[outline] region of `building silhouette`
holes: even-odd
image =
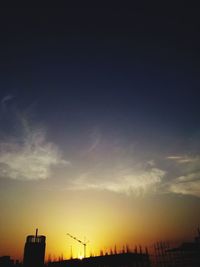
[[[179,247],[173,248],[168,250],[167,253],[171,256],[173,265],[172,263],[171,266],[174,267],[199,267],[200,265],[200,229],[198,228],[197,230],[198,234],[195,238],[193,242],[186,242],[182,243]]]
[[[1,256],[0,259],[0,267],[13,267],[14,265],[14,260],[11,259],[10,256]]]
[[[155,257],[153,261],[155,267],[199,267],[200,265],[200,230],[198,227],[198,234],[195,238],[193,242],[185,242],[180,245],[180,246],[172,248],[170,248],[169,244],[165,242],[158,242],[154,245],[155,253]]]
[[[25,245],[24,249],[24,253],[23,266],[26,267],[42,267],[44,266],[45,250],[46,242],[45,244],[46,237],[42,235],[43,236],[38,236],[38,229],[36,229],[36,233],[35,236],[31,235],[27,236]]]
[[[47,267],[150,267],[151,265],[148,253],[144,253],[140,252],[139,253],[133,252],[124,252],[126,253],[113,254],[109,254],[98,256],[92,256],[88,258],[83,258],[82,260],[78,259],[63,260],[61,261],[54,262],[50,262]]]

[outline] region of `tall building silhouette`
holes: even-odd
[[[41,235],[42,236],[38,236],[38,229],[36,229],[36,233],[35,236],[31,235],[27,236],[25,245],[24,250],[24,257],[23,261],[24,267],[43,267],[44,265],[45,252],[45,248],[46,242],[45,244],[46,237]]]

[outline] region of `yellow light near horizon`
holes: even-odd
[[[85,257],[83,255],[79,255],[78,258],[79,259],[81,260]]]
[[[191,232],[194,228],[193,226],[199,218],[193,208],[195,203],[196,209],[200,209],[200,202],[197,204],[193,198],[185,202],[183,198],[172,198],[166,195],[162,196],[152,197],[134,198],[130,196],[113,194],[106,192],[81,191],[76,194],[70,191],[43,191],[35,197],[35,192],[30,191],[26,192],[26,195],[22,194],[20,189],[16,200],[16,195],[5,196],[6,204],[6,208],[2,208],[1,225],[0,233],[1,237],[0,254],[3,255],[9,254],[13,259],[23,259],[23,253],[26,236],[34,234],[36,228],[39,228],[39,235],[46,235],[46,251],[45,255],[46,261],[50,258],[53,260],[63,256],[64,259],[77,258],[83,257],[84,253],[83,245],[67,236],[68,232],[79,239],[89,241],[86,250],[86,256],[94,255],[95,256],[100,255],[100,251],[107,252],[114,251],[116,245],[118,253],[127,245],[133,250],[136,245],[150,245],[159,240],[171,240],[185,238],[191,238]],[[186,218],[191,218],[189,224]]]

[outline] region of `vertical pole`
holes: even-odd
[[[82,244],[84,245],[84,258],[86,258],[86,244]]]
[[[73,257],[72,246],[71,247],[71,259],[73,259]]]

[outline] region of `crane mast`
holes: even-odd
[[[84,258],[86,258],[86,247],[88,242],[84,242],[77,238],[68,233],[67,234],[68,236],[75,240],[83,245],[84,249]]]

